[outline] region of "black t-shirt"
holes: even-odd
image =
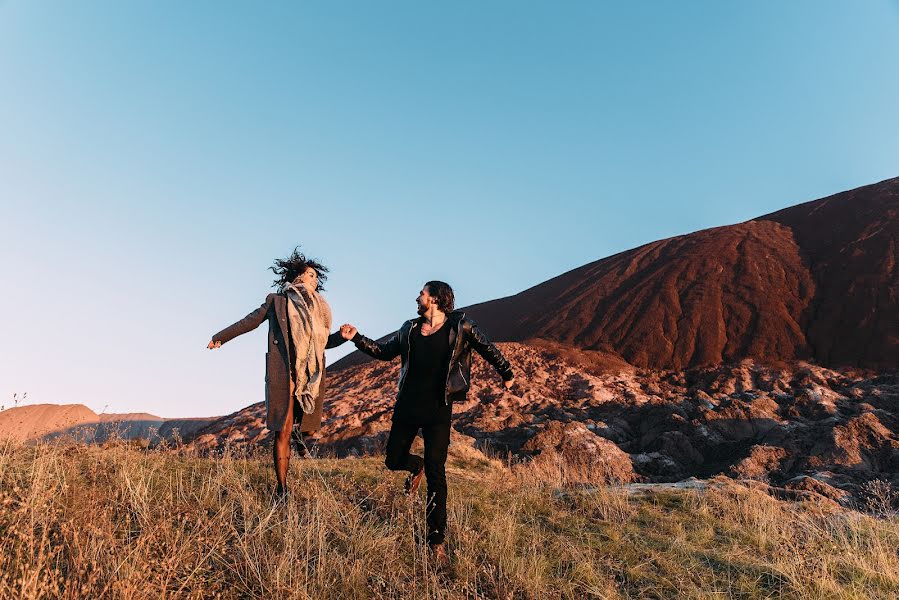
[[[451,406],[446,405],[445,396],[446,382],[451,352],[449,341],[449,325],[445,323],[440,329],[428,336],[423,336],[419,327],[415,327],[410,334],[410,342],[409,364],[405,380],[394,411],[393,420],[416,424],[429,424],[449,422],[451,415]]]

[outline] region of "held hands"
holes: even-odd
[[[515,381],[514,378],[503,382],[503,386],[508,390],[511,389]]]
[[[340,333],[343,338],[348,341],[353,339],[358,331],[356,327],[350,324],[345,324],[340,327]]]
[[[216,349],[221,347],[222,343],[221,341],[211,340],[207,346],[207,349]]]

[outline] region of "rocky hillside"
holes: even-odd
[[[884,479],[899,487],[899,374],[878,375],[852,370],[833,370],[801,362],[771,367],[749,360],[727,366],[662,371],[631,368],[595,369],[596,356],[546,344],[536,346],[505,342],[499,346],[514,364],[519,377],[511,392],[503,389],[498,378],[482,360],[476,359],[473,371],[474,385],[466,403],[455,406],[455,430],[477,440],[480,447],[524,457],[550,453],[581,464],[598,466],[616,478],[661,482],[720,474],[815,490],[839,499],[873,479]],[[344,369],[331,376],[324,426],[317,437],[318,453],[342,456],[380,451],[386,437],[398,373],[398,362],[370,363]],[[255,446],[268,440],[264,424],[264,407],[260,402],[199,430],[190,447],[201,452]]]
[[[482,448],[523,457],[552,457],[616,479],[667,482],[721,474],[742,479],[761,479],[779,487],[845,499],[872,480],[882,479],[899,488],[899,278],[896,265],[899,230],[899,178],[792,207],[742,223],[658,241],[588,264],[518,294],[464,309],[500,344],[516,368],[517,384],[507,393],[481,360],[475,364],[475,383],[466,403],[455,406],[457,433],[474,438]],[[324,426],[318,436],[318,451],[342,456],[380,451],[389,430],[398,366],[362,360],[357,352],[332,366]],[[263,405],[254,405],[200,429],[189,445],[199,451],[255,447],[267,439]]]
[[[585,265],[513,296],[465,308],[496,341],[551,340],[573,348],[602,351],[642,368],[679,369],[735,362],[749,357],[759,362],[807,360],[829,367],[856,366],[890,370],[899,369],[899,271],[896,266],[899,231],[899,182],[898,178],[799,205],[740,224],[714,228],[655,242]],[[336,369],[367,361],[356,352],[335,364]]]
[[[82,404],[59,405],[53,404],[37,404],[8,409],[0,413],[0,438],[17,442],[44,441],[70,439],[92,443],[101,443],[113,437],[124,439],[145,439],[152,442],[164,440],[176,441],[193,434],[196,429],[213,421],[218,418],[166,419],[146,413],[98,414]]]

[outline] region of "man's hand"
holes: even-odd
[[[211,340],[207,346],[208,349],[216,349],[221,347],[222,343],[221,341]]]
[[[340,327],[340,333],[343,338],[348,341],[353,339],[358,331],[356,327],[350,324],[345,324]]]
[[[505,389],[511,389],[515,381],[514,378],[503,382]]]

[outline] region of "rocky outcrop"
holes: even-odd
[[[536,456],[537,460],[548,456],[552,460],[558,459],[569,469],[579,469],[592,479],[618,483],[634,481],[636,477],[630,456],[621,450],[612,442],[598,435],[579,422],[562,423],[557,421],[549,421],[541,426],[536,434],[522,446],[522,451]]]
[[[264,443],[271,433],[266,429],[266,415],[264,402],[259,402],[239,411],[219,418],[196,430],[186,440],[190,447],[204,452],[221,451],[228,448],[253,447]]]
[[[813,493],[843,505],[849,504],[853,499],[852,495],[847,491],[833,486],[820,479],[810,476],[802,475],[789,480],[784,485],[784,489]]]
[[[772,473],[781,473],[781,462],[788,458],[788,453],[784,448],[762,445],[755,445],[750,448],[748,456],[738,461],[729,469],[729,474],[736,478],[767,480]]]

